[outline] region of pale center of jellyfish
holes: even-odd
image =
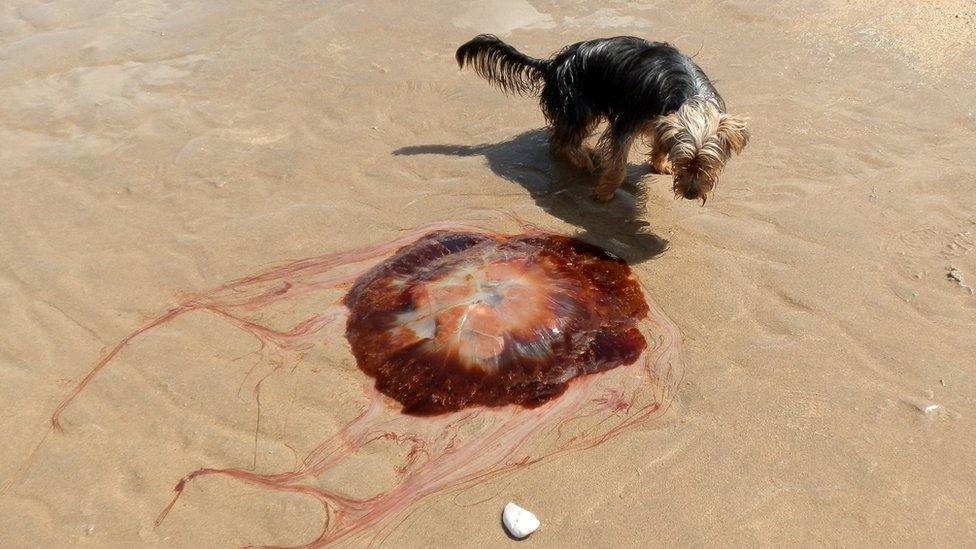
[[[507,346],[518,346],[513,351],[529,357],[543,358],[550,350],[549,339],[559,334],[567,313],[572,310],[572,290],[567,283],[552,279],[534,262],[524,259],[477,265],[458,266],[447,276],[432,281],[420,282],[410,290],[414,307],[398,316],[397,323],[414,339],[455,352],[463,364],[491,373],[497,371],[500,359]]]

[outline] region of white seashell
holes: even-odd
[[[503,523],[508,532],[515,538],[520,539],[527,537],[537,529],[540,525],[539,519],[532,513],[524,509],[513,502],[509,502],[504,508],[502,518]]]

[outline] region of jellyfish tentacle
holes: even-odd
[[[50,422],[52,430],[59,432],[63,431],[61,417],[66,409],[91,382],[95,377],[111,363],[113,359],[135,339],[144,334],[186,313],[197,309],[198,305],[195,301],[174,307],[152,321],[129,334],[121,340],[91,368],[88,372],[61,402],[51,415]]]
[[[236,468],[201,468],[183,477],[174,488],[175,495],[158,516],[155,522],[156,527],[160,526],[175,506],[190,482],[204,476],[225,476],[270,489],[311,496],[321,503],[326,513],[323,530],[317,539],[299,547],[317,547],[345,536],[354,534],[364,526],[363,518],[376,513],[375,521],[380,520],[386,514],[376,512],[376,502],[389,497],[397,488],[390,489],[365,500],[349,497],[318,487],[299,483],[302,479],[319,476],[353,454],[357,448],[374,441],[384,439],[393,440],[396,444],[411,443],[410,459],[418,459],[418,455],[425,452],[426,442],[418,435],[400,434],[374,429],[369,421],[380,407],[373,405],[381,400],[377,398],[359,417],[330,439],[339,443],[328,451],[322,444],[312,452],[319,454],[317,460],[305,458],[300,469],[286,473],[263,474]]]
[[[93,364],[83,377],[61,401],[49,417],[49,427],[22,464],[0,487],[0,493],[4,493],[21,480],[33,463],[52,432],[60,433],[64,431],[62,418],[66,410],[104,369],[126,348],[135,340],[189,312],[206,309],[234,321],[239,326],[248,326],[263,344],[273,340],[279,342],[299,339],[313,333],[336,318],[335,311],[331,309],[325,314],[314,317],[285,333],[277,333],[255,323],[250,323],[242,316],[230,313],[235,307],[246,311],[258,309],[278,300],[294,296],[303,292],[290,292],[294,285],[286,279],[281,286],[251,295],[253,287],[291,277],[300,279],[304,276],[318,275],[321,279],[310,283],[306,289],[330,289],[349,283],[390,252],[390,248],[407,244],[421,233],[420,229],[389,244],[352,252],[333,253],[284,265],[219,286],[207,294],[186,297],[177,305],[126,335]],[[341,275],[329,276],[335,269],[360,262],[359,267]]]
[[[212,468],[200,468],[186,475],[175,485],[173,497],[156,518],[154,522],[154,527],[159,528],[175,507],[189,483],[201,477],[210,476],[224,476],[269,489],[303,495],[311,497],[323,505],[326,512],[324,520],[324,532],[327,532],[334,518],[335,511],[360,503],[353,499],[345,497],[318,487],[292,483],[290,474],[276,474],[266,475],[240,469],[228,468],[224,469]]]
[[[293,297],[302,292],[289,292],[294,286],[289,284],[235,300],[235,293],[247,294],[249,289],[256,285],[288,278],[300,278],[307,275],[327,275],[335,269],[353,263],[370,262],[351,272],[334,278],[327,277],[308,288],[329,289],[345,284],[359,276],[387,253],[389,245],[355,252],[344,252],[325,255],[280,266],[254,276],[243,278],[218,287],[207,295],[191,298],[168,310],[158,317],[130,333],[121,340],[92,367],[82,379],[59,404],[50,417],[51,429],[62,432],[61,418],[65,410],[104,369],[135,339],[189,312],[204,309],[226,318],[260,339],[272,341],[284,341],[298,339],[315,331],[335,319],[338,315],[335,308],[295,326],[291,331],[285,332],[276,331],[228,312],[236,308],[246,309],[265,306],[286,297]],[[407,244],[411,237],[407,236],[390,245]]]

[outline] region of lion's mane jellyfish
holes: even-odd
[[[403,404],[404,413],[426,415],[457,411],[472,406],[538,406],[563,393],[574,378],[635,362],[647,345],[637,325],[649,312],[643,293],[626,264],[600,249],[568,237],[546,234],[502,236],[475,232],[438,231],[427,234],[360,278],[344,300],[350,311],[346,334],[360,369],[376,379],[376,389]]]
[[[590,448],[651,420],[665,409],[679,381],[683,360],[678,330],[651,301],[625,262],[598,248],[569,237],[546,233],[520,224],[517,234],[499,234],[461,223],[440,223],[412,231],[386,245],[315,257],[276,267],[187,299],[128,335],[101,358],[53,413],[52,430],[59,431],[68,407],[122,350],[159,327],[193,311],[216,315],[256,338],[260,345],[303,362],[316,345],[337,345],[335,330],[343,329],[363,385],[358,414],[325,441],[292,441],[301,451],[294,469],[283,471],[252,467],[202,468],[175,480],[175,495],[155,521],[160,529],[178,521],[179,499],[189,484],[211,476],[225,476],[263,489],[302,495],[322,503],[324,520],[318,535],[306,541],[306,547],[341,541],[384,539],[415,504],[433,495],[463,489],[569,451]],[[364,494],[345,483],[329,485],[330,473],[353,461],[367,444],[374,453],[377,444],[389,446],[393,482]],[[300,375],[277,358],[254,388],[270,375]]]

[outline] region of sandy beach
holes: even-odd
[[[546,230],[577,236],[627,259],[652,298],[680,331],[686,356],[683,378],[668,411],[649,424],[585,451],[571,452],[476,486],[423,499],[377,537],[354,540],[386,547],[512,547],[498,520],[509,500],[535,512],[543,523],[525,547],[874,546],[976,546],[976,167],[976,3],[968,0],[869,2],[822,1],[564,2],[534,0],[385,2],[12,0],[0,4],[0,360],[0,545],[7,547],[237,547],[249,544],[302,545],[322,531],[322,506],[296,493],[270,492],[223,478],[194,484],[160,526],[154,524],[183,475],[202,467],[289,471],[310,441],[320,441],[356,415],[346,403],[364,382],[340,336],[261,386],[266,413],[257,429],[255,394],[241,390],[257,361],[253,339],[214,315],[187,315],[132,343],[63,415],[63,432],[49,432],[50,415],[101,356],[125,336],[183,298],[284,262],[389,242],[403,230],[490,210],[508,213]],[[566,44],[602,36],[631,35],[669,42],[687,52],[715,80],[731,111],[750,117],[753,140],[728,167],[707,205],[674,199],[669,178],[651,174],[635,150],[624,189],[606,206],[591,201],[592,179],[549,160],[542,115],[534,99],[508,97],[453,61],[457,46],[482,31],[495,33],[528,54],[543,58]],[[397,457],[373,448],[331,482],[355,492],[383,482]]]

